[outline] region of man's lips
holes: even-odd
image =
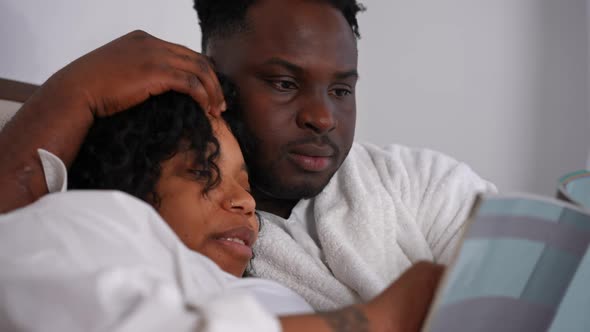
[[[308,156],[313,157],[332,157],[334,154],[334,150],[331,146],[327,145],[304,144],[306,145],[298,145],[291,148],[288,152],[295,154]]]
[[[336,151],[328,145],[322,145],[322,146],[310,144],[311,145],[298,145],[289,150],[289,159],[302,169],[311,172],[320,172],[325,170],[331,166]]]

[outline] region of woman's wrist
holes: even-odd
[[[67,119],[81,127],[90,128],[94,121],[93,100],[88,91],[84,89],[81,83],[69,78],[63,73],[59,71],[49,78],[31,98],[24,106],[24,108],[30,107],[35,109],[37,116],[47,113],[54,119]]]

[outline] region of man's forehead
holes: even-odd
[[[356,40],[350,26],[340,11],[332,6],[328,2],[317,1],[274,0],[272,1],[262,1],[254,5],[248,10],[246,18],[250,33],[245,35],[253,35],[263,40],[271,38],[276,40],[281,39],[292,42],[300,40],[306,42],[324,42],[331,39],[344,37],[353,42]]]
[[[305,67],[323,62],[342,70],[351,70],[356,68],[357,59],[356,40],[350,26],[340,11],[321,1],[302,1],[282,0],[272,1],[262,1],[249,9],[247,16],[248,31],[236,35],[222,53],[230,53],[229,58],[235,59],[242,56],[249,64],[262,64],[273,58],[279,58]],[[211,54],[216,58],[221,57],[226,58],[228,54]]]

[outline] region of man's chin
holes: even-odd
[[[283,200],[291,200],[310,199],[320,194],[327,185],[331,177],[326,180],[312,183],[308,181],[293,181],[276,183],[267,182],[263,185],[258,185],[256,186],[259,191],[264,192],[267,196]]]
[[[294,192],[292,196],[297,197],[297,199],[310,199],[320,194],[325,187],[325,184],[324,186],[318,187],[312,187],[306,186],[298,188],[292,189],[290,189]]]

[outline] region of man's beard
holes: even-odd
[[[292,200],[297,200],[311,198],[317,195],[326,187],[336,171],[335,170],[321,182],[309,180],[300,182],[296,184],[288,183],[285,178],[285,175],[280,172],[280,165],[285,162],[287,155],[287,150],[291,146],[308,143],[320,143],[324,145],[329,145],[334,151],[334,157],[340,156],[340,148],[327,137],[314,137],[301,139],[288,144],[283,148],[278,156],[271,162],[265,165],[258,163],[259,160],[264,160],[263,155],[258,149],[262,145],[260,140],[248,129],[243,120],[243,114],[239,108],[238,112],[226,114],[224,116],[229,124],[241,148],[246,163],[249,169],[249,178],[254,190],[259,192],[271,199]]]

